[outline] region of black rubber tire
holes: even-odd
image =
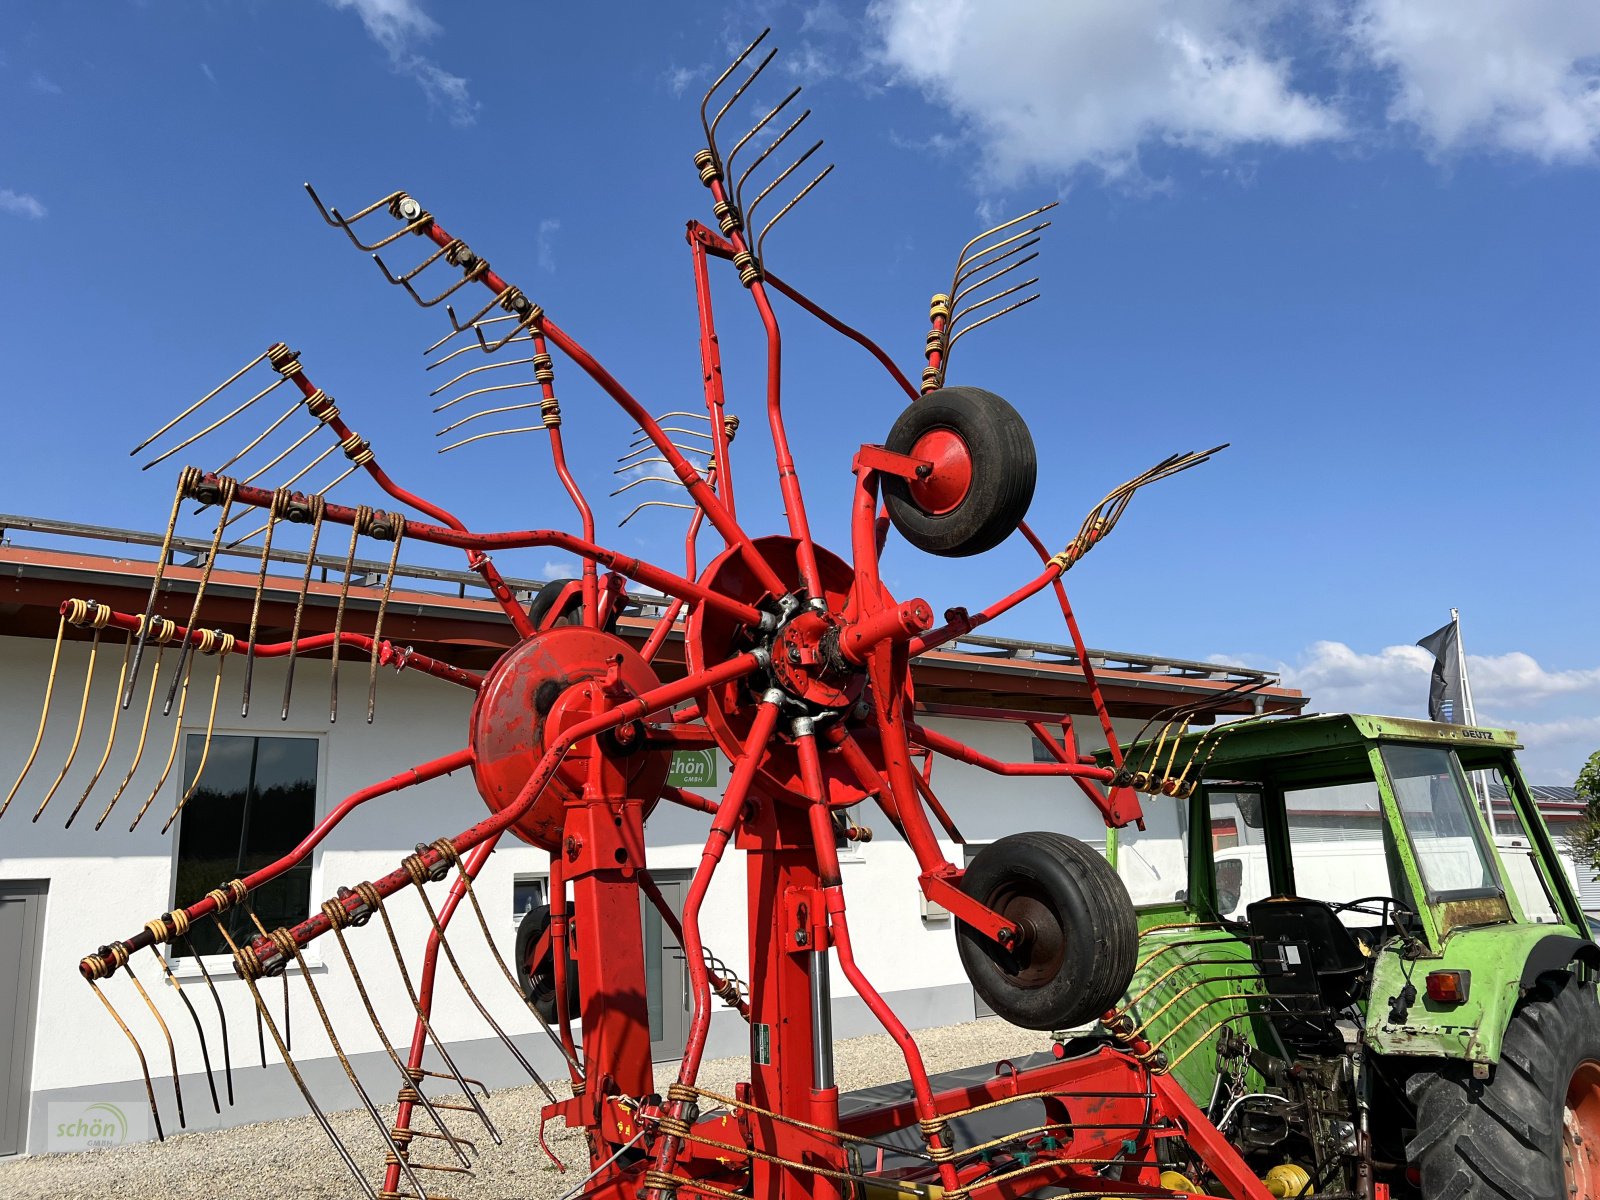
[[[990,549],[1008,537],[1025,517],[1036,487],[1037,461],[1033,440],[1020,414],[1000,396],[976,387],[958,386],[935,389],[906,407],[891,429],[884,446],[895,453],[908,454],[923,435],[937,429],[949,429],[965,442],[973,464],[969,491],[953,509],[941,514],[927,512],[915,502],[906,480],[888,474],[883,477],[884,498],[892,523],[907,541],[926,552],[945,557],[966,557]]]
[[[524,916],[519,924],[515,941],[514,961],[517,978],[525,996],[547,1022],[554,1023],[557,1015],[553,956],[547,955],[535,970],[530,970],[529,957],[550,922],[549,908],[543,905],[533,905]],[[579,994],[576,960],[572,957],[571,940],[569,936],[567,977],[569,1016],[577,1017]]]
[[[1420,1170],[1422,1200],[1547,1200],[1568,1195],[1563,1158],[1563,1124],[1567,1090],[1580,1063],[1600,1060],[1600,1009],[1593,986],[1565,974],[1546,976],[1514,1012],[1502,1041],[1502,1057],[1487,1080],[1476,1081],[1467,1065],[1451,1061],[1439,1070],[1414,1074],[1405,1089],[1417,1112],[1417,1132],[1407,1146],[1408,1160]]]
[[[560,625],[576,625],[582,622],[582,604],[581,593],[575,591],[571,593],[560,614],[551,619],[549,615],[565,588],[578,581],[568,578],[552,580],[542,585],[529,603],[528,614],[531,623],[538,629]],[[607,621],[606,632],[615,633],[622,613],[619,607]]]
[[[976,991],[995,1013],[1014,1025],[1037,1030],[1061,1030],[1079,1026],[1104,1014],[1125,992],[1136,965],[1138,933],[1136,914],[1124,884],[1103,857],[1080,841],[1056,832],[1027,832],[1006,836],[980,850],[966,869],[961,888],[967,895],[1026,925],[1027,932],[1015,953],[958,920],[955,928],[963,968]]]

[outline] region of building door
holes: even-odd
[[[18,1154],[25,1150],[30,1097],[31,1065],[43,928],[43,914],[47,883],[43,881],[0,881],[0,965],[0,1051],[0,1156]]]
[[[672,931],[649,898],[641,893],[648,1015],[653,1059],[662,1061],[680,1058],[685,1045],[690,1016],[690,1001],[683,953]],[[653,877],[668,907],[676,914],[681,914],[690,880],[689,872],[652,872]]]

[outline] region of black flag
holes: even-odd
[[[1415,643],[1435,656],[1428,698],[1428,715],[1430,720],[1449,723],[1467,723],[1462,684],[1462,671],[1458,625],[1453,621]]]

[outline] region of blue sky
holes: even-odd
[[[1481,717],[1523,728],[1538,779],[1565,783],[1600,739],[1595,491],[1600,3],[1347,0],[1303,6],[1157,0],[823,3],[445,6],[440,0],[14,4],[0,40],[0,226],[11,244],[0,308],[5,333],[8,436],[0,509],[146,529],[164,519],[179,458],[141,475],[126,449],[276,339],[288,341],[393,473],[484,529],[572,525],[537,436],[502,438],[439,458],[421,349],[445,331],[442,312],[419,310],[314,213],[301,181],[348,210],[404,187],[533,296],[656,411],[700,403],[685,219],[711,219],[693,168],[698,95],[737,46],[769,22],[781,55],[748,99],[772,103],[797,82],[834,173],[770,239],[771,268],[876,337],[915,375],[930,292],[943,289],[959,245],[993,219],[1059,198],[1040,261],[1044,299],[962,344],[949,377],[1004,394],[1028,417],[1042,460],[1032,523],[1059,545],[1106,490],[1174,450],[1232,442],[1214,462],[1140,495],[1116,535],[1068,577],[1091,644],[1280,666],[1320,707],[1420,711],[1427,657],[1407,646],[1461,608]],[[785,307],[787,416],[815,529],[843,549],[852,450],[887,433],[902,400],[865,356]],[[627,449],[629,423],[571,368],[557,370],[571,452],[602,513],[602,541],[676,565],[683,513],[651,509],[618,532],[610,461]],[[761,333],[746,296],[725,276],[716,290],[732,407],[744,417],[736,465],[746,526],[769,531],[781,522],[760,409]],[[887,571],[896,593],[977,608],[1029,571],[1030,554],[1012,542],[981,559],[949,563],[895,548]],[[1054,640],[1061,634],[1045,603],[1018,611],[999,631]],[[509,556],[507,572],[538,576],[564,569],[547,554]],[[202,445],[211,466],[251,432],[242,421]]]

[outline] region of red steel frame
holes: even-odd
[[[1055,762],[1004,763],[913,721],[909,660],[1053,588],[1116,764],[1121,754],[1061,579],[1067,564],[1024,526],[1044,565],[1032,580],[973,614],[954,608],[937,629],[925,601],[893,602],[878,569],[888,525],[878,494],[883,473],[906,475],[926,465],[864,444],[855,459],[849,586],[832,602],[787,439],[781,404],[782,339],[770,289],[869,351],[913,401],[919,392],[879,346],[767,271],[747,283],[767,337],[765,401],[789,538],[755,540],[738,523],[708,259],[749,259],[750,245],[737,227],[726,241],[695,222],[688,226],[714,466],[702,474],[636,398],[543,310],[523,323],[540,356],[553,349],[575,364],[636,421],[695,502],[682,575],[597,544],[592,511],[568,465],[559,427],[550,428],[553,465],[580,518],[581,536],[544,529],[480,533],[396,484],[370,460],[367,473],[392,497],[439,523],[406,521],[406,538],[464,549],[524,641],[541,637],[488,558],[493,549],[554,546],[582,558],[580,621],[602,638],[606,604],[625,576],[673,598],[641,657],[650,660],[685,610],[733,623],[748,648],[705,644],[705,626],[690,622],[684,637],[701,640],[685,677],[631,693],[609,675],[587,678],[563,728],[546,738],[516,800],[449,839],[462,867],[438,915],[443,930],[498,841],[537,805],[555,778],[567,781],[562,840],[550,848],[551,926],[539,949],[553,956],[559,1038],[575,1093],[543,1110],[589,1133],[590,1196],[667,1198],[678,1188],[715,1195],[748,1184],[762,1200],[842,1195],[839,1178],[808,1169],[850,1170],[844,1142],[830,1130],[867,1138],[920,1122],[940,1186],[988,1200],[1052,1184],[1098,1195],[1161,1196],[1152,1149],[1161,1138],[1183,1137],[1235,1200],[1260,1200],[1268,1193],[1169,1078],[1128,1050],[1109,1047],[957,1092],[935,1093],[913,1037],[855,959],[835,844],[835,810],[871,798],[915,853],[922,890],[968,925],[1004,943],[1015,934],[1005,920],[965,894],[929,818],[954,831],[916,756],[937,754],[1003,775],[1069,779],[1115,826],[1142,820],[1136,794],[1078,752],[1068,719],[1059,734],[1033,723]],[[719,745],[734,767],[720,802],[663,787],[661,797],[712,816],[679,925],[693,1000],[688,1045],[665,1100],[655,1099],[638,916],[641,893],[660,903],[646,866],[644,823],[653,795],[633,795],[621,759],[600,740],[641,728],[649,754],[668,754],[676,744]],[[705,961],[699,914],[729,841],[747,856],[750,995],[740,1006],[752,1026],[752,1072],[734,1121],[701,1117],[694,1090],[711,1020],[713,976]],[[905,1057],[911,1096],[903,1103],[841,1121],[826,1029],[829,955]],[[989,1166],[961,1156],[942,1120],[953,1110],[1037,1092],[1058,1131],[1016,1177],[986,1183]],[[793,693],[770,682],[775,654],[799,655],[802,616],[824,625],[847,671],[868,682],[865,716],[796,715]],[[243,880],[252,891],[300,862],[357,805],[461,768],[483,767],[472,745],[349,795],[290,854]],[[421,1067],[440,945],[438,930],[426,944],[409,1066]],[[477,690],[485,679],[417,654],[400,658],[386,642],[379,653],[405,666]],[[703,516],[731,554],[697,572],[694,543]],[[485,265],[468,274],[502,301],[522,294]],[[303,947],[331,928],[320,912],[287,931]],[[574,946],[582,991],[577,1015],[567,1009],[567,961]],[[393,896],[413,881],[404,867],[371,882],[380,896]],[[752,711],[730,711],[726,688],[753,680]],[[437,842],[414,859],[437,879],[450,867]],[[411,230],[445,249],[456,241],[431,217]],[[273,492],[239,485],[233,503],[271,508]],[[327,503],[320,520],[346,526],[358,522],[358,510]],[[268,938],[249,947],[268,969],[283,957]],[[809,664],[795,687],[825,686],[823,666]],[[158,940],[148,928],[118,944],[132,953]],[[192,922],[218,908],[209,895],[183,909]],[[370,652],[371,639],[343,632],[339,643]],[[388,1166],[384,1194],[398,1194],[400,1168]],[[714,202],[727,202],[720,174],[707,181]],[[336,900],[355,916],[364,902],[346,891]],[[297,652],[324,648],[332,637],[305,637]],[[569,753],[584,764],[576,784],[563,764]],[[356,437],[336,416],[328,424],[342,441]],[[85,959],[85,975],[104,978],[105,964]],[[116,614],[116,628],[138,629],[140,618]],[[301,371],[295,382],[309,399],[317,391]],[[408,1128],[412,1104],[402,1102],[397,1127]],[[262,658],[287,651],[269,643],[253,649]],[[736,567],[748,589],[723,586]]]

